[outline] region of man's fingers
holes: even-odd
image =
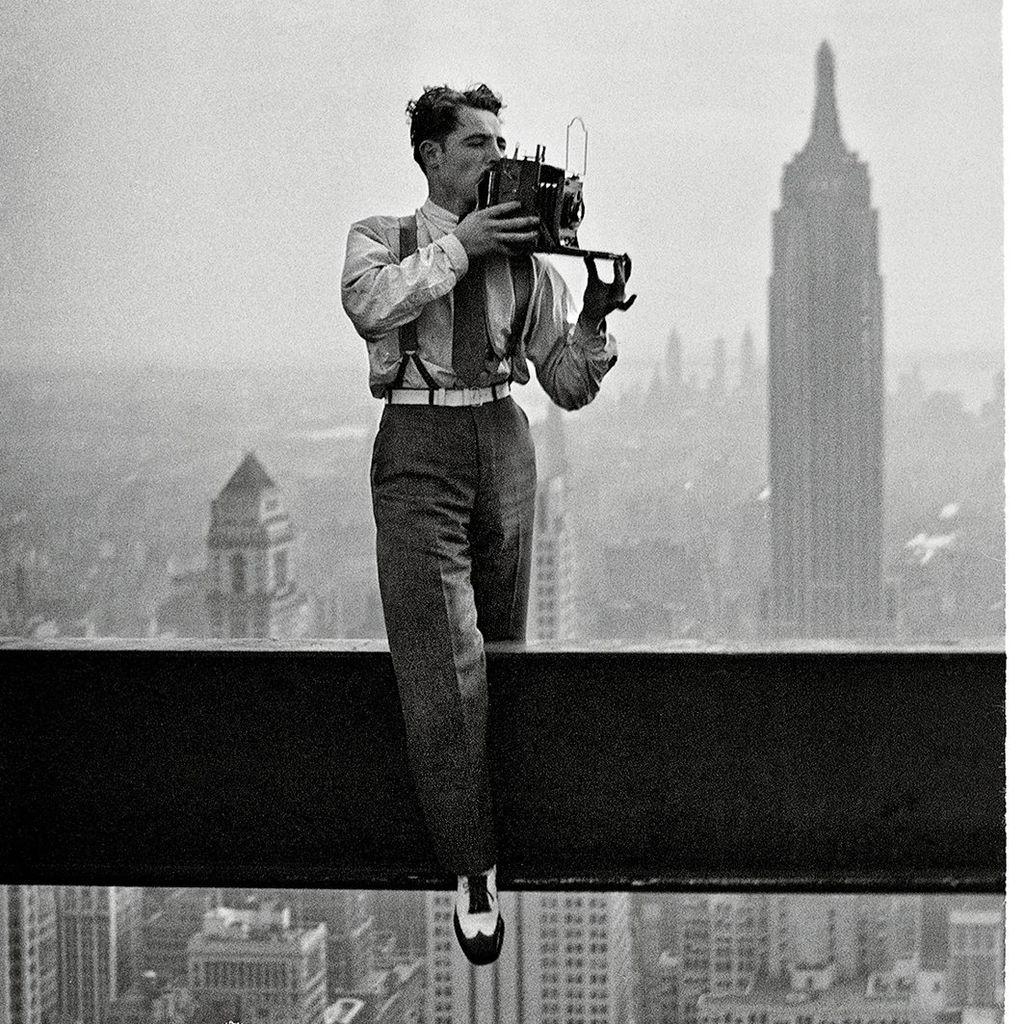
[[[629,297],[631,298],[619,303],[617,307],[620,310],[625,311],[629,309],[632,305],[636,299],[636,294],[634,294]]]
[[[538,227],[540,223],[539,218],[530,216],[525,217],[507,218],[502,218],[496,226],[502,233],[521,229]]]
[[[521,207],[520,201],[509,201],[484,208],[482,212],[498,216]]]
[[[624,288],[625,283],[628,281],[631,273],[631,260],[627,252],[621,259],[617,258],[614,262],[614,284]]]
[[[503,231],[495,236],[497,241],[503,244],[514,243],[521,243],[534,240],[536,236],[536,232],[532,231],[524,232],[505,232]]]

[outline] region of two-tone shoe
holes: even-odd
[[[469,962],[477,966],[485,966],[496,961],[501,951],[504,934],[504,924],[500,909],[495,878],[497,869],[493,868],[485,874],[459,876],[453,915],[454,930],[460,946]]]

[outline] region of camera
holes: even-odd
[[[529,250],[533,252],[617,260],[624,257],[611,253],[579,248],[577,233],[585,212],[585,206],[582,193],[583,179],[579,174],[568,176],[564,169],[545,163],[546,147],[537,146],[534,158],[518,158],[518,152],[511,158],[504,158],[480,180],[478,195],[478,209],[516,200],[521,206],[515,216],[537,216],[540,221],[536,240]],[[568,148],[570,123],[566,130],[566,164],[568,164]]]

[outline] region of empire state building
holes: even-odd
[[[883,423],[882,281],[878,273],[877,211],[871,207],[867,167],[843,142],[836,107],[834,57],[828,43],[822,43],[817,55],[815,108],[809,141],[783,170],[781,203],[773,218],[773,267],[769,285],[771,576],[770,614],[778,637],[849,637],[878,635],[882,617]]]

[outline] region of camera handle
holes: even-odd
[[[581,117],[576,116],[567,124],[566,129],[565,161],[564,165],[568,175],[569,171],[569,157],[570,131],[574,123],[579,122],[583,132],[584,145],[583,168],[580,177],[585,177],[587,170],[587,157],[589,134],[584,122]]]
[[[620,261],[625,259],[625,254],[616,254],[608,252],[584,249],[562,246],[542,250],[544,255],[560,255],[607,260],[612,261]]]

